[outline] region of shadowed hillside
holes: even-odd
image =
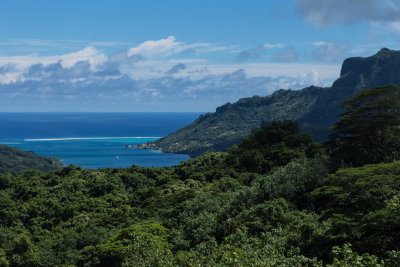
[[[24,151],[16,148],[10,147],[4,145],[0,145],[0,173],[21,173],[25,171],[32,170],[49,171],[58,168],[62,167],[62,163],[58,159],[50,158],[38,155],[32,152]]]

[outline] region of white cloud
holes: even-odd
[[[400,21],[397,21],[389,23],[390,30],[396,32],[400,32]]]
[[[112,110],[127,111],[152,110],[150,109],[175,111],[182,110],[210,110],[223,103],[254,95],[267,95],[278,89],[285,88],[297,89],[312,85],[321,85],[339,76],[340,65],[279,62],[261,63],[245,63],[241,62],[218,64],[199,57],[199,50],[212,52],[214,46],[199,43],[191,44],[176,41],[173,36],[162,40],[145,42],[134,48],[107,55],[92,46],[67,54],[51,56],[40,56],[36,54],[12,57],[0,57],[0,110],[10,110],[13,105],[15,111],[24,102],[27,106],[59,111],[64,107],[74,110]],[[189,49],[197,49],[195,54],[181,54],[177,57],[165,58],[165,55],[173,55],[181,53]],[[283,47],[282,51],[289,46],[274,44],[275,49]],[[220,50],[231,51],[229,46],[224,48],[221,46]],[[81,105],[84,109],[72,109]],[[267,49],[264,45],[260,45],[260,49]]]
[[[166,38],[158,40],[153,40],[147,41],[142,43],[136,47],[131,48],[128,52],[128,56],[139,55],[149,58],[160,57],[166,57],[186,51],[197,48],[203,47],[207,47],[210,45],[206,43],[201,43],[187,44],[183,42],[178,42],[174,36],[170,36]]]
[[[186,68],[175,74],[175,78],[184,78],[188,77],[194,80],[203,78],[210,75],[222,75],[234,72],[239,69],[243,69],[249,77],[277,77],[282,76],[297,77],[307,70],[315,69],[325,79],[331,80],[339,77],[341,64],[300,63],[278,62],[272,62],[266,63],[262,62],[258,63],[241,63],[239,62],[227,64],[211,64],[203,60],[198,60],[194,59],[191,60],[144,61],[138,62],[134,68],[124,69],[123,72],[130,77],[134,79],[144,79],[161,78],[172,68],[177,64],[181,63],[185,64]]]
[[[298,12],[304,16],[305,20],[314,25],[320,27],[338,24],[353,24],[361,21],[380,22],[389,22],[398,21],[400,18],[400,5],[397,0],[317,0],[296,0],[298,7]]]
[[[29,67],[34,64],[43,64],[47,65],[61,61],[64,66],[69,67],[80,61],[89,61],[94,67],[102,63],[107,60],[107,56],[96,49],[92,47],[87,47],[79,51],[67,54],[62,55],[48,56],[40,56],[36,54],[32,54],[24,56],[6,56],[0,57],[0,66],[8,64],[15,64],[18,69]]]
[[[319,42],[316,47],[312,53],[313,58],[318,61],[324,61],[328,62],[341,61],[345,58],[345,53],[351,48],[348,43],[326,42]]]
[[[14,82],[19,79],[24,78],[20,76],[24,73],[25,69],[26,70],[33,65],[39,64],[46,65],[54,64],[59,62],[62,66],[68,68],[72,67],[79,62],[86,61],[90,63],[90,67],[92,71],[97,70],[100,65],[107,61],[107,56],[96,49],[92,47],[87,47],[83,49],[76,52],[61,55],[51,56],[41,56],[34,54],[23,56],[12,56],[0,57],[0,66],[2,66],[10,64],[14,66],[13,70],[6,73],[0,74],[0,82],[5,83]]]
[[[77,52],[72,53],[64,55],[57,57],[57,56],[54,58],[59,58],[62,62],[63,66],[70,67],[76,64],[77,62],[82,61],[88,61],[90,62],[92,67],[94,68],[96,67],[107,60],[107,56],[92,47],[87,47]]]
[[[173,76],[158,72],[145,78],[137,78],[125,75],[108,76],[99,74],[91,70],[89,61],[81,61],[70,67],[63,66],[60,62],[47,65],[38,64],[30,66],[19,78],[12,82],[0,84],[0,110],[17,109],[20,102],[37,110],[51,109],[60,111],[61,107],[79,107],[72,110],[116,110],[120,111],[159,110],[179,111],[210,110],[228,101],[236,101],[240,98],[255,95],[267,95],[278,89],[297,89],[312,85],[321,85],[322,75],[325,79],[327,74],[338,77],[338,67],[313,65],[313,70],[309,65],[284,63],[234,64],[215,64],[195,63],[182,65]],[[171,70],[175,65],[170,61]]]
[[[328,44],[328,42],[324,41],[318,41],[310,43],[314,46],[324,46]]]
[[[196,49],[196,52],[201,53],[210,53],[226,51],[225,52],[233,53],[238,51],[239,47],[238,45],[223,45],[217,46],[219,45],[214,46],[206,43],[199,43]]]
[[[96,73],[96,77],[114,77],[120,75],[126,75],[132,79],[147,79],[163,77],[172,68],[178,64],[185,64],[186,68],[181,68],[179,72],[173,73],[178,78],[188,77],[192,79],[200,79],[208,75],[222,75],[233,72],[239,69],[244,69],[249,77],[261,76],[274,77],[278,77],[284,75],[291,77],[296,77],[306,69],[316,69],[326,79],[333,79],[339,75],[340,65],[334,65],[313,64],[305,63],[282,63],[278,62],[264,63],[239,63],[223,64],[209,63],[204,59],[198,58],[162,59],[162,57],[155,60],[140,60],[137,55],[130,55],[125,51],[108,56],[93,47],[87,47],[79,51],[62,55],[50,56],[28,55],[24,56],[4,57],[0,57],[0,67],[10,64],[14,66],[11,70],[0,74],[0,82],[5,83],[14,82],[20,79],[25,79],[23,73],[33,65],[38,64],[45,66],[58,63],[64,68],[69,69],[70,72],[79,70],[74,66],[79,62],[88,62],[91,71]],[[149,46],[142,44],[137,47],[141,51],[153,51],[157,47],[166,53],[175,53],[196,45],[191,44],[187,45],[181,42],[176,42],[175,38],[170,37],[168,41],[155,44]],[[329,44],[326,42],[319,42],[320,47]],[[293,52],[290,58],[293,59]]]
[[[314,69],[312,68],[309,72],[301,74],[300,79],[304,81],[304,83],[313,85],[318,86],[323,86],[324,84],[322,81],[320,74]]]
[[[272,44],[270,43],[266,43],[262,45],[265,47],[263,48],[271,49],[278,48],[282,48],[287,46],[287,44],[277,43]]]
[[[296,50],[292,47],[288,47],[285,49],[280,51],[273,56],[273,59],[280,62],[291,62],[296,61],[298,60],[298,56]]]

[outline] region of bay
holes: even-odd
[[[163,167],[172,166],[189,159],[189,155],[163,153],[157,150],[148,150],[125,148],[126,144],[133,145],[158,139],[194,121],[202,113],[0,113],[0,143],[36,153],[41,155],[59,158],[66,165],[72,164],[86,168],[105,168],[128,167],[134,165],[150,167],[155,166]]]

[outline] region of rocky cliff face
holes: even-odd
[[[280,90],[269,96],[262,97],[244,98],[233,104],[227,104],[217,108],[215,113],[204,115],[191,124],[155,142],[149,144],[146,146],[159,148],[166,152],[183,153],[195,156],[211,151],[222,151],[233,144],[237,143],[251,133],[253,129],[260,127],[261,123],[266,123],[276,120],[295,120],[301,123],[303,130],[309,133],[318,141],[324,140],[328,135],[330,126],[337,121],[338,117],[342,112],[341,103],[344,99],[350,98],[362,89],[392,84],[400,85],[400,51],[383,48],[376,54],[370,57],[355,57],[346,59],[343,63],[340,76],[330,88],[308,87],[298,91],[286,90]]]
[[[352,98],[360,90],[391,84],[400,85],[400,51],[391,50],[384,48],[374,55],[369,57],[356,57],[348,58],[343,62],[340,77],[333,83],[332,87],[325,89],[318,97],[313,108],[298,121],[310,127],[305,130],[312,134],[316,140],[321,141],[327,137],[329,128],[332,124],[336,122],[338,117],[343,111],[341,107],[341,102],[346,99]],[[315,132],[308,130],[315,129]]]
[[[383,47],[378,53],[370,57],[362,58],[364,57],[355,57],[346,59],[343,63],[341,71],[340,78],[335,81],[332,86],[334,88],[339,88],[362,89],[375,87],[390,84],[400,84],[400,51],[392,50]]]

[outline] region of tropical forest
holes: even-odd
[[[63,168],[54,167],[52,171],[16,169],[13,165],[8,173],[3,167],[0,180],[0,266],[398,266],[400,259],[400,160],[400,87],[388,85],[364,90],[342,103],[344,111],[338,122],[331,127],[329,140],[322,143],[314,142],[310,135],[301,132],[299,123],[290,120],[276,121],[265,124],[225,152],[210,152],[172,167],[145,167],[86,169],[71,165]]]
[[[0,0],[0,267],[349,267],[400,267],[400,0],[150,0]]]

